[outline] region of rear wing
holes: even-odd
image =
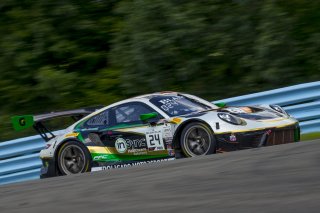
[[[19,131],[32,127],[36,130],[45,141],[49,141],[51,139],[55,137],[55,136],[52,131],[45,127],[43,123],[45,121],[52,120],[56,118],[63,117],[72,117],[75,122],[88,115],[104,107],[105,106],[95,106],[97,107],[93,107],[71,110],[64,111],[45,113],[46,114],[32,115],[13,116],[11,119],[13,126],[13,128],[17,131]]]

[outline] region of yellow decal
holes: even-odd
[[[117,153],[114,147],[107,147],[91,146],[87,146],[88,150],[89,148],[90,153],[95,153],[106,154],[110,154]]]
[[[70,134],[66,134],[65,137],[65,138],[72,137],[76,137],[80,134],[78,133],[68,133]]]
[[[170,121],[176,124],[180,124],[182,120],[181,118],[176,118],[178,117],[174,118]]]

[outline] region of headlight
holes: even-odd
[[[281,107],[277,105],[270,105],[271,108],[276,111],[285,115],[288,115],[285,110]]]
[[[222,120],[229,123],[236,125],[241,125],[245,123],[243,120],[228,113],[218,113],[218,117]]]

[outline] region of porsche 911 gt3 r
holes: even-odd
[[[36,116],[19,116],[13,117],[14,127],[18,130],[33,126],[47,142],[46,148],[41,151],[40,156],[43,162],[42,173],[41,177],[73,174],[97,170],[123,167],[168,160],[185,157],[191,157],[232,150],[265,146],[299,141],[300,135],[298,121],[286,113],[279,105],[263,105],[239,107],[228,107],[221,104],[216,105],[192,95],[173,92],[163,92],[140,96],[121,101],[105,107],[91,108],[50,113]],[[77,121],[59,135],[55,135],[43,125],[44,121],[63,116],[73,117]]]

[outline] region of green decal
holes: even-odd
[[[157,112],[151,112],[153,113],[141,114],[140,116],[140,120],[145,122],[146,121],[150,119],[155,118],[159,115],[158,114]]]
[[[120,124],[112,127],[110,127],[100,130],[101,131],[113,130],[120,129],[129,128],[133,128],[145,126],[145,124]]]
[[[82,142],[86,142],[85,141],[80,131],[78,133],[80,134],[76,137]]]
[[[226,103],[222,102],[218,103],[215,103],[215,105],[221,108],[226,107]]]
[[[110,161],[110,157],[106,154],[95,153],[91,153],[91,154],[93,161],[103,161],[101,162],[106,161]]]
[[[95,153],[91,153],[91,154],[93,161],[106,162],[113,162],[126,161],[130,161],[154,159],[168,157],[168,155],[167,154],[151,155],[141,155],[137,156],[131,155],[127,155],[109,154]]]
[[[13,126],[13,128],[17,131],[23,130],[28,128],[32,126],[33,126],[34,123],[34,119],[32,115],[24,115],[22,116],[13,116],[11,119]]]

